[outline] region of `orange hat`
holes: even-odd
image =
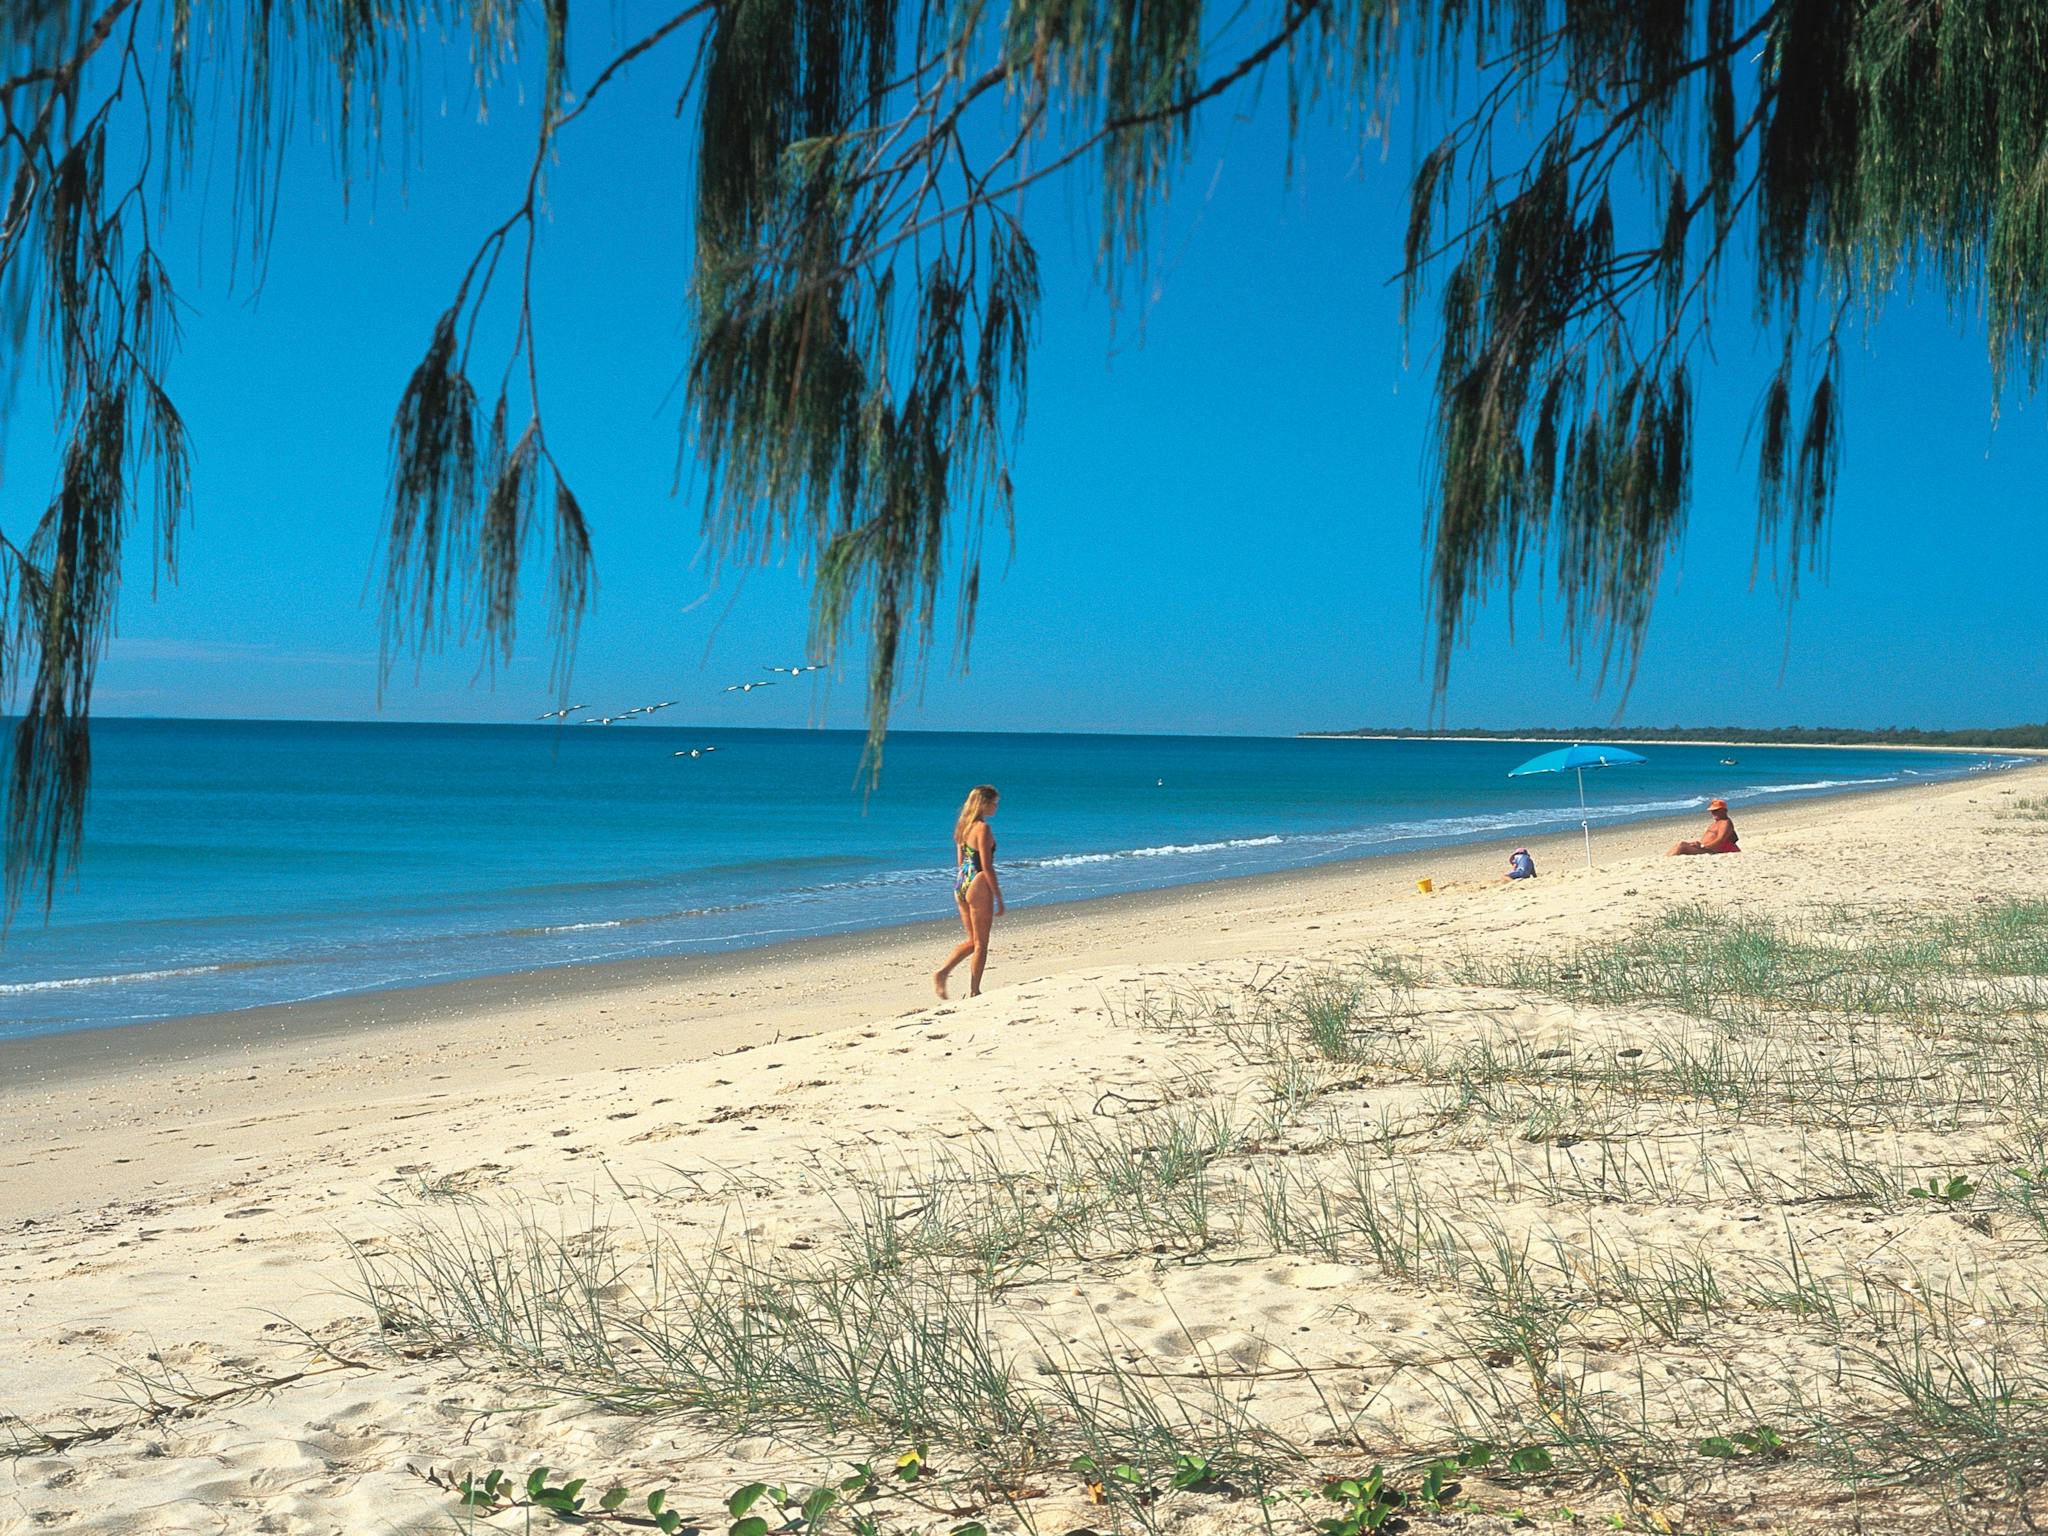
[[[1727,803],[1724,799],[1718,798],[1710,800],[1708,808],[1711,810],[1720,810],[1724,811],[1728,808]]]

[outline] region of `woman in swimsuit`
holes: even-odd
[[[956,861],[955,897],[966,936],[932,977],[938,997],[947,998],[947,979],[958,964],[972,956],[970,996],[979,996],[993,921],[1006,910],[994,866],[995,843],[987,820],[997,811],[998,791],[990,785],[976,785],[969,793],[957,819],[953,838]]]

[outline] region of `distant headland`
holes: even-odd
[[[1429,729],[1375,727],[1300,732],[1303,737],[1348,737],[1386,739],[1541,741],[1553,740],[1667,744],[1736,744],[1758,746],[1845,746],[2034,751],[2048,751],[2048,722],[1981,729],[1936,730],[1899,727],[1864,729],[1826,727],[1614,726]]]

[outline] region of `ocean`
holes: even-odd
[[[605,727],[112,720],[94,725],[94,778],[82,864],[49,913],[25,908],[0,945],[0,1037],[62,1032],[546,966],[741,947],[952,914],[949,828],[967,787],[986,780],[1004,793],[995,825],[1005,897],[1017,907],[1475,840],[1501,842],[1578,823],[1570,777],[1506,778],[1507,770],[1546,747],[1518,743],[897,732],[879,790],[865,793],[857,732],[709,730],[640,724]],[[1984,771],[2000,761],[1970,754],[1649,746],[1646,765],[1587,776],[1596,824],[1685,812],[1721,793],[1742,809],[1769,801]],[[706,744],[720,750],[696,760],[671,753]]]

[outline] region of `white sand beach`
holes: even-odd
[[[1415,1491],[1427,1460],[1484,1442],[1494,1453],[1441,1514],[1410,1505],[1411,1529],[1495,1530],[1577,1514],[1642,1530],[1915,1530],[2014,1524],[2048,1437],[2048,1011],[2043,976],[1993,956],[1971,915],[2048,901],[2048,766],[1739,814],[1743,857],[1665,859],[1669,823],[1604,830],[1589,874],[1573,834],[1535,844],[1540,880],[1497,884],[1504,848],[1468,849],[1015,914],[999,927],[986,996],[936,1003],[925,980],[949,933],[943,924],[681,964],[546,974],[5,1046],[0,1119],[0,1532],[446,1532],[472,1517],[426,1475],[544,1466],[598,1494],[664,1488],[683,1529],[726,1530],[733,1490],[754,1482],[841,1489],[821,1530],[1303,1530],[1342,1511],[1321,1486],[1383,1464]],[[1677,961],[1740,924],[1843,957],[1775,998],[1723,975],[1696,1008],[1651,944],[1614,963],[1569,957],[1660,923]],[[550,1529],[555,1517],[514,1507],[476,1518],[477,1529]],[[2009,1438],[1930,1416],[1967,1401],[2008,1425]],[[894,1469],[922,1440],[928,1475],[908,1483]]]

